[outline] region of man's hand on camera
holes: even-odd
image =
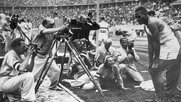
[[[65,24],[67,25],[63,25],[60,29],[59,27],[58,35],[61,35],[68,32],[69,26],[69,24]]]
[[[29,45],[28,47],[27,54],[30,55],[32,55],[35,51],[36,53],[36,50],[34,46],[33,45]]]
[[[88,17],[87,20],[87,22],[91,23],[94,22],[91,18]]]
[[[69,24],[65,24],[67,25],[63,25],[60,30],[61,31],[65,31],[63,30],[69,29],[70,25],[69,27]]]

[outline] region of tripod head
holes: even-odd
[[[65,35],[55,35],[55,40],[61,41],[60,40],[62,39],[64,42],[64,39],[69,39],[70,38],[69,35],[63,34]]]

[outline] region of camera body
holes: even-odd
[[[17,26],[19,21],[19,15],[14,15],[16,14],[12,15],[10,23],[10,27],[13,31]]]
[[[79,24],[78,20],[74,18],[72,18],[71,20],[70,18],[69,26],[75,26]]]
[[[131,50],[134,46],[134,41],[128,41],[128,49]]]
[[[134,41],[128,41],[127,46],[128,49],[127,54],[131,54],[134,58],[135,57],[133,48],[134,46]]]

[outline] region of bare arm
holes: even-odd
[[[28,50],[27,55],[22,63],[20,64],[19,71],[25,71],[26,67],[27,68],[29,60],[30,60],[32,54],[35,49],[34,50],[33,46],[29,46]]]
[[[63,25],[62,27],[58,28],[52,28],[44,29],[42,32],[42,34],[49,34],[56,33],[56,32],[65,30],[68,26],[69,25]]]
[[[150,69],[153,63],[153,59],[154,51],[154,44],[152,39],[150,35],[147,35],[148,43],[148,48],[149,62],[149,67]]]
[[[95,58],[95,60],[96,62],[101,53],[99,48],[96,49]]]
[[[139,55],[137,54],[134,48],[132,48],[135,60],[138,61],[140,61]]]
[[[149,48],[150,52],[149,52],[151,56],[152,53],[152,61],[151,61],[153,65],[155,61],[157,64],[158,62],[158,61],[160,53],[160,36],[159,32],[163,30],[164,28],[164,26],[159,23],[161,22],[157,21],[156,23],[156,21],[152,23],[149,28],[151,33],[152,33],[152,36],[148,39],[150,39],[149,42],[150,50]]]
[[[117,80],[117,84],[120,85],[118,86],[124,90],[129,90],[129,88],[125,88],[124,85],[123,80],[121,76],[120,71],[117,65],[114,65],[113,68],[115,71],[116,76]]]

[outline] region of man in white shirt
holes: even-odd
[[[103,40],[104,42],[104,40],[109,38],[109,29],[110,25],[105,21],[105,17],[101,17],[101,20],[98,24],[100,25],[100,29],[98,31],[98,45],[99,47],[102,43]]]

